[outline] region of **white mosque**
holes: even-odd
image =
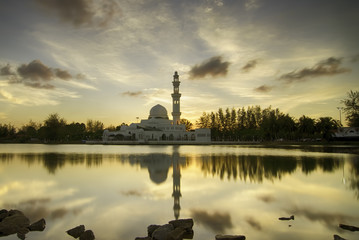
[[[211,133],[209,128],[203,128],[187,131],[184,124],[180,124],[180,118],[181,114],[180,109],[180,101],[181,93],[179,93],[179,84],[180,86],[179,76],[176,71],[173,76],[173,93],[171,94],[172,98],[172,112],[173,120],[169,120],[166,108],[159,104],[158,104],[151,108],[148,119],[141,120],[141,123],[133,123],[128,126],[121,126],[120,131],[113,131],[105,130],[103,134],[103,142],[113,144],[133,144],[137,143],[150,144],[209,144],[211,140]]]

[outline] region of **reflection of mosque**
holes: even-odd
[[[172,196],[174,199],[174,205],[173,207],[175,219],[178,219],[180,214],[180,200],[181,194],[180,185],[181,171],[180,173],[181,165],[185,165],[186,162],[184,157],[181,158],[178,151],[178,146],[173,146],[173,152],[172,156],[165,154],[153,154],[147,155],[141,164],[141,167],[145,167],[148,168],[149,173],[151,181],[157,184],[160,184],[166,181],[169,169],[172,164],[173,174],[173,191]]]

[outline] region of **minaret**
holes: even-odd
[[[179,92],[179,84],[180,86],[179,76],[176,70],[173,76],[173,84],[174,90],[172,94],[171,94],[173,102],[173,109],[172,113],[173,119],[173,124],[180,124],[180,114],[181,116],[180,107],[180,99],[181,95]]]

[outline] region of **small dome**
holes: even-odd
[[[159,104],[155,105],[155,106],[151,108],[149,118],[147,119],[153,119],[151,118],[159,119],[157,118],[164,119],[168,119],[167,111],[166,108]]]

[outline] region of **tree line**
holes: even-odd
[[[197,122],[197,126],[211,129],[212,140],[217,141],[262,141],[287,140],[314,139],[319,138],[330,139],[332,131],[338,128],[341,125],[335,120],[330,117],[322,117],[318,119],[314,119],[303,115],[298,120],[282,112],[278,108],[274,109],[270,107],[263,109],[259,106],[251,106],[246,109],[244,107],[237,109],[233,108],[231,109],[227,108],[224,110],[220,107],[217,112],[204,113]]]
[[[208,113],[204,112],[196,122],[197,127],[211,129],[212,140],[217,141],[264,141],[287,140],[304,140],[323,139],[330,140],[333,132],[339,127],[341,127],[341,123],[330,117],[322,117],[315,119],[304,115],[298,119],[282,112],[278,108],[274,109],[270,107],[263,109],[259,106],[250,106],[245,109],[244,107],[237,109],[225,109],[219,108],[217,112]],[[36,141],[49,143],[54,142],[66,143],[69,142],[76,142],[84,140],[101,140],[104,129],[104,124],[97,120],[89,120],[85,123],[73,122],[68,124],[68,122],[56,113],[49,115],[42,124],[31,121],[17,129],[12,124],[0,124],[0,142],[32,142]],[[359,127],[359,91],[351,91],[347,93],[347,98],[341,101],[344,105],[343,111],[345,112],[347,122],[350,127]],[[186,130],[192,130],[193,124],[186,119],[181,119],[181,123],[186,125]],[[122,125],[128,125],[123,122],[120,126],[108,126],[109,131],[119,130]]]
[[[17,129],[12,124],[0,124],[0,141],[3,142],[37,142],[36,141],[48,143],[54,142],[59,143],[78,142],[84,140],[101,140],[104,129],[104,125],[101,121],[88,119],[86,123],[73,122],[68,124],[66,120],[62,118],[56,113],[49,115],[47,119],[45,119],[43,123],[36,123],[30,120],[30,122]],[[110,130],[115,130],[120,128],[120,126],[115,127],[110,125]]]
[[[217,141],[262,141],[287,140],[307,140],[322,139],[331,140],[333,131],[342,126],[342,123],[330,117],[322,117],[315,119],[304,115],[298,119],[296,119],[288,114],[281,112],[278,108],[274,109],[270,107],[263,109],[259,106],[249,106],[246,110],[244,107],[237,109],[233,108],[231,109],[227,108],[224,110],[220,107],[217,112],[206,113],[205,111],[196,123],[198,127],[211,129],[212,140]],[[348,126],[353,127],[359,127],[359,91],[351,91],[347,93],[347,97],[340,102],[346,107],[342,108],[345,114]]]

